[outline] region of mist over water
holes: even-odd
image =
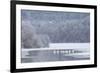
[[[37,62],[54,61],[61,61],[78,60],[85,60],[89,59],[89,52],[90,46],[88,46],[85,50],[89,49],[87,50],[89,51],[84,53],[86,53],[85,57],[84,55],[74,55],[76,54],[70,56],[66,56],[65,53],[61,53],[62,50],[55,51],[58,52],[60,53],[54,53],[55,50],[45,50],[31,51],[23,52],[23,49],[33,49],[38,48],[36,49],[47,48],[51,48],[50,43],[72,43],[72,46],[75,43],[81,43],[82,46],[82,43],[86,43],[89,44],[90,40],[90,15],[89,13],[71,12],[64,12],[58,11],[60,12],[52,11],[48,11],[30,10],[21,10],[21,38],[22,56],[22,63],[33,62]],[[65,48],[64,52],[68,52],[67,48],[68,49],[70,47],[66,47],[66,49]],[[29,54],[27,56],[23,56],[27,53]],[[77,52],[78,53],[84,52],[82,51],[84,50]],[[78,49],[76,48],[71,48],[74,49]],[[81,49],[82,49],[81,45],[80,48]],[[56,47],[54,48],[58,48],[60,47]]]

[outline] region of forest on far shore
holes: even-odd
[[[89,13],[69,12],[63,12],[49,11],[45,11],[29,10],[22,10],[21,13],[21,44],[22,48],[34,48],[49,47],[49,43],[89,43],[90,41],[90,15]]]

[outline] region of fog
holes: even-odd
[[[90,15],[89,13],[75,12],[64,12],[58,11],[60,12],[52,11],[47,11],[31,10],[21,10],[21,45],[22,49],[33,49],[38,48],[36,49],[46,48],[50,48],[50,44],[59,43],[77,43],[88,43],[89,45],[90,39]],[[73,56],[65,56],[62,54],[53,54],[53,51],[48,50],[44,51],[40,51],[42,50],[36,52],[37,54],[36,56],[33,50],[30,54],[30,52],[27,53],[29,54],[33,57],[35,55],[35,58],[30,58],[30,55],[27,57],[29,58],[22,58],[22,61],[25,62],[34,62],[39,60],[40,61],[52,61],[69,60],[78,60],[89,59],[89,56],[87,55],[85,55],[85,58],[81,58],[77,58]],[[89,50],[90,49],[90,47],[86,48]],[[25,52],[21,54],[24,55]],[[78,49],[76,48],[71,48],[74,49]],[[67,49],[70,47],[66,47]],[[89,53],[89,51],[88,50],[88,55]],[[81,45],[80,48],[81,50]],[[60,47],[55,47],[58,48]],[[66,49],[65,51],[67,51]],[[82,57],[82,55],[80,56]],[[60,57],[62,58],[59,58]]]
[[[48,43],[71,43],[72,41],[72,43],[76,42],[74,43],[80,42],[78,43],[90,42],[90,15],[89,13],[69,12],[61,12],[45,11],[41,11],[29,10],[31,11],[27,10],[23,10],[21,11],[22,29],[22,40],[23,46],[24,48],[31,47],[35,48],[43,47],[47,47],[48,45]],[[36,42],[38,43],[37,47],[36,46]],[[30,46],[29,46],[25,46],[29,44]],[[30,45],[35,45],[33,46]]]

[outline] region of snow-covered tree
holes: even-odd
[[[50,46],[48,45],[49,43],[49,37],[46,35],[41,34],[41,35],[36,33],[36,31],[34,27],[29,23],[31,22],[24,21],[23,23],[22,21],[21,32],[21,44],[23,48],[38,48]]]

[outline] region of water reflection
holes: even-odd
[[[43,62],[56,61],[64,61],[77,60],[86,60],[90,59],[89,56],[89,51],[80,51],[72,49],[66,49],[68,50],[64,49],[62,50],[35,50],[26,52],[22,52],[22,56],[21,61],[23,63],[39,62]]]

